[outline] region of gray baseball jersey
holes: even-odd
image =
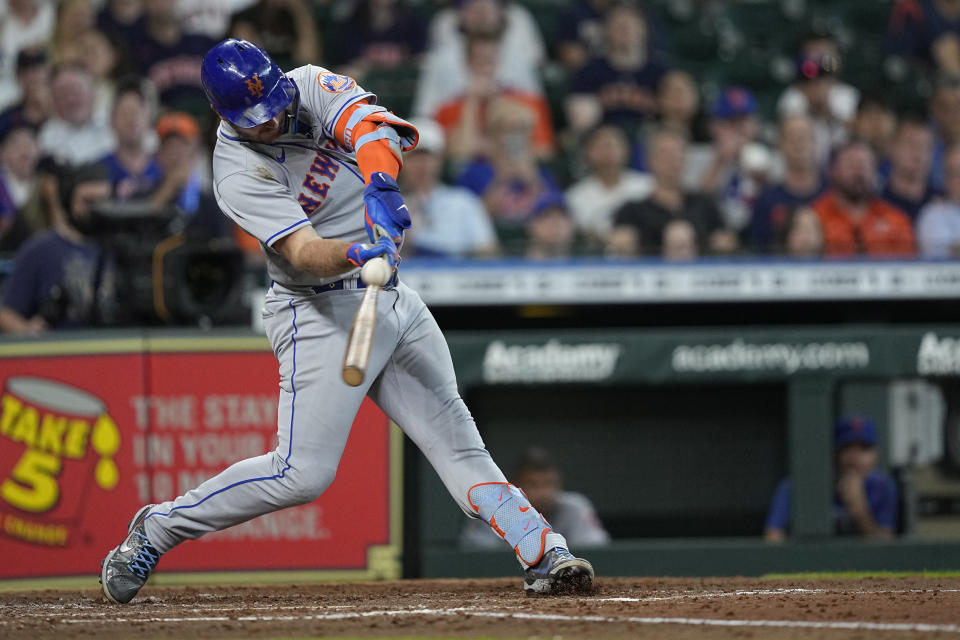
[[[149,539],[161,554],[181,542],[285,507],[312,501],[332,482],[353,421],[365,396],[369,395],[423,451],[462,510],[491,523],[495,510],[505,538],[528,565],[538,560],[545,544],[566,544],[561,535],[550,534],[545,522],[517,491],[515,496],[503,488],[504,476],[486,450],[469,411],[459,395],[449,351],[440,329],[418,294],[402,283],[379,292],[376,328],[365,382],[354,388],[341,380],[341,365],[351,324],[363,294],[354,270],[333,278],[343,285],[318,292],[303,286],[322,283],[316,276],[295,270],[272,246],[279,239],[310,223],[321,237],[355,241],[366,239],[363,221],[363,181],[352,150],[339,145],[332,136],[340,116],[355,102],[369,96],[349,78],[307,65],[288,74],[301,92],[297,133],[286,134],[271,145],[245,143],[228,124],[221,125],[213,158],[217,200],[225,213],[262,242],[273,282],[263,309],[264,327],[279,362],[280,382],[277,449],[262,456],[240,461],[181,497],[153,507],[143,522]],[[501,486],[498,499],[487,487]]]
[[[363,99],[376,100],[374,95],[361,89],[352,79],[313,65],[306,65],[287,73],[299,88],[301,101],[295,133],[286,133],[270,145],[244,142],[229,123],[221,121],[213,157],[214,192],[221,210],[261,243],[267,260],[268,274],[273,281],[289,285],[321,284],[341,279],[345,274],[324,280],[297,270],[271,245],[305,225],[312,225],[321,237],[353,242],[368,240],[363,224],[363,199],[364,180],[357,165],[355,153],[337,142],[333,133],[340,116],[353,104]]]

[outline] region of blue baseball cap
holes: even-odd
[[[728,119],[746,116],[754,114],[757,110],[757,103],[755,98],[750,91],[742,87],[735,86],[726,88],[715,100],[711,112],[713,117],[724,119]]]
[[[851,416],[840,419],[836,422],[834,431],[835,441],[835,447],[840,448],[847,445],[855,443],[860,443],[870,446],[875,446],[877,441],[875,425],[871,419],[861,416]]]

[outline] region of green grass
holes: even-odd
[[[766,574],[761,577],[767,579],[849,579],[882,578],[919,577],[932,578],[960,578],[960,571],[955,570],[951,571],[863,571],[780,573]]]

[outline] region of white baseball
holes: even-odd
[[[381,257],[375,257],[363,264],[360,275],[365,284],[370,285],[385,286],[392,276],[392,271],[386,259]]]

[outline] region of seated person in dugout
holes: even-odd
[[[529,501],[547,520],[555,531],[562,533],[571,545],[590,546],[601,546],[609,543],[610,537],[599,520],[590,500],[582,494],[563,490],[560,469],[550,453],[541,447],[530,447],[522,452],[515,467],[511,482],[525,493]],[[461,531],[459,543],[462,549],[499,549],[503,541],[485,522],[468,519]],[[475,526],[478,521],[485,527]]]
[[[834,431],[835,457],[835,486],[832,509],[835,534],[852,535],[868,538],[891,538],[895,534],[898,508],[898,493],[894,479],[877,468],[878,458],[875,424],[867,417],[854,416],[841,419],[836,423]],[[782,542],[786,537],[789,526],[791,494],[791,481],[786,477],[778,485],[768,514],[764,536],[769,542]]]

